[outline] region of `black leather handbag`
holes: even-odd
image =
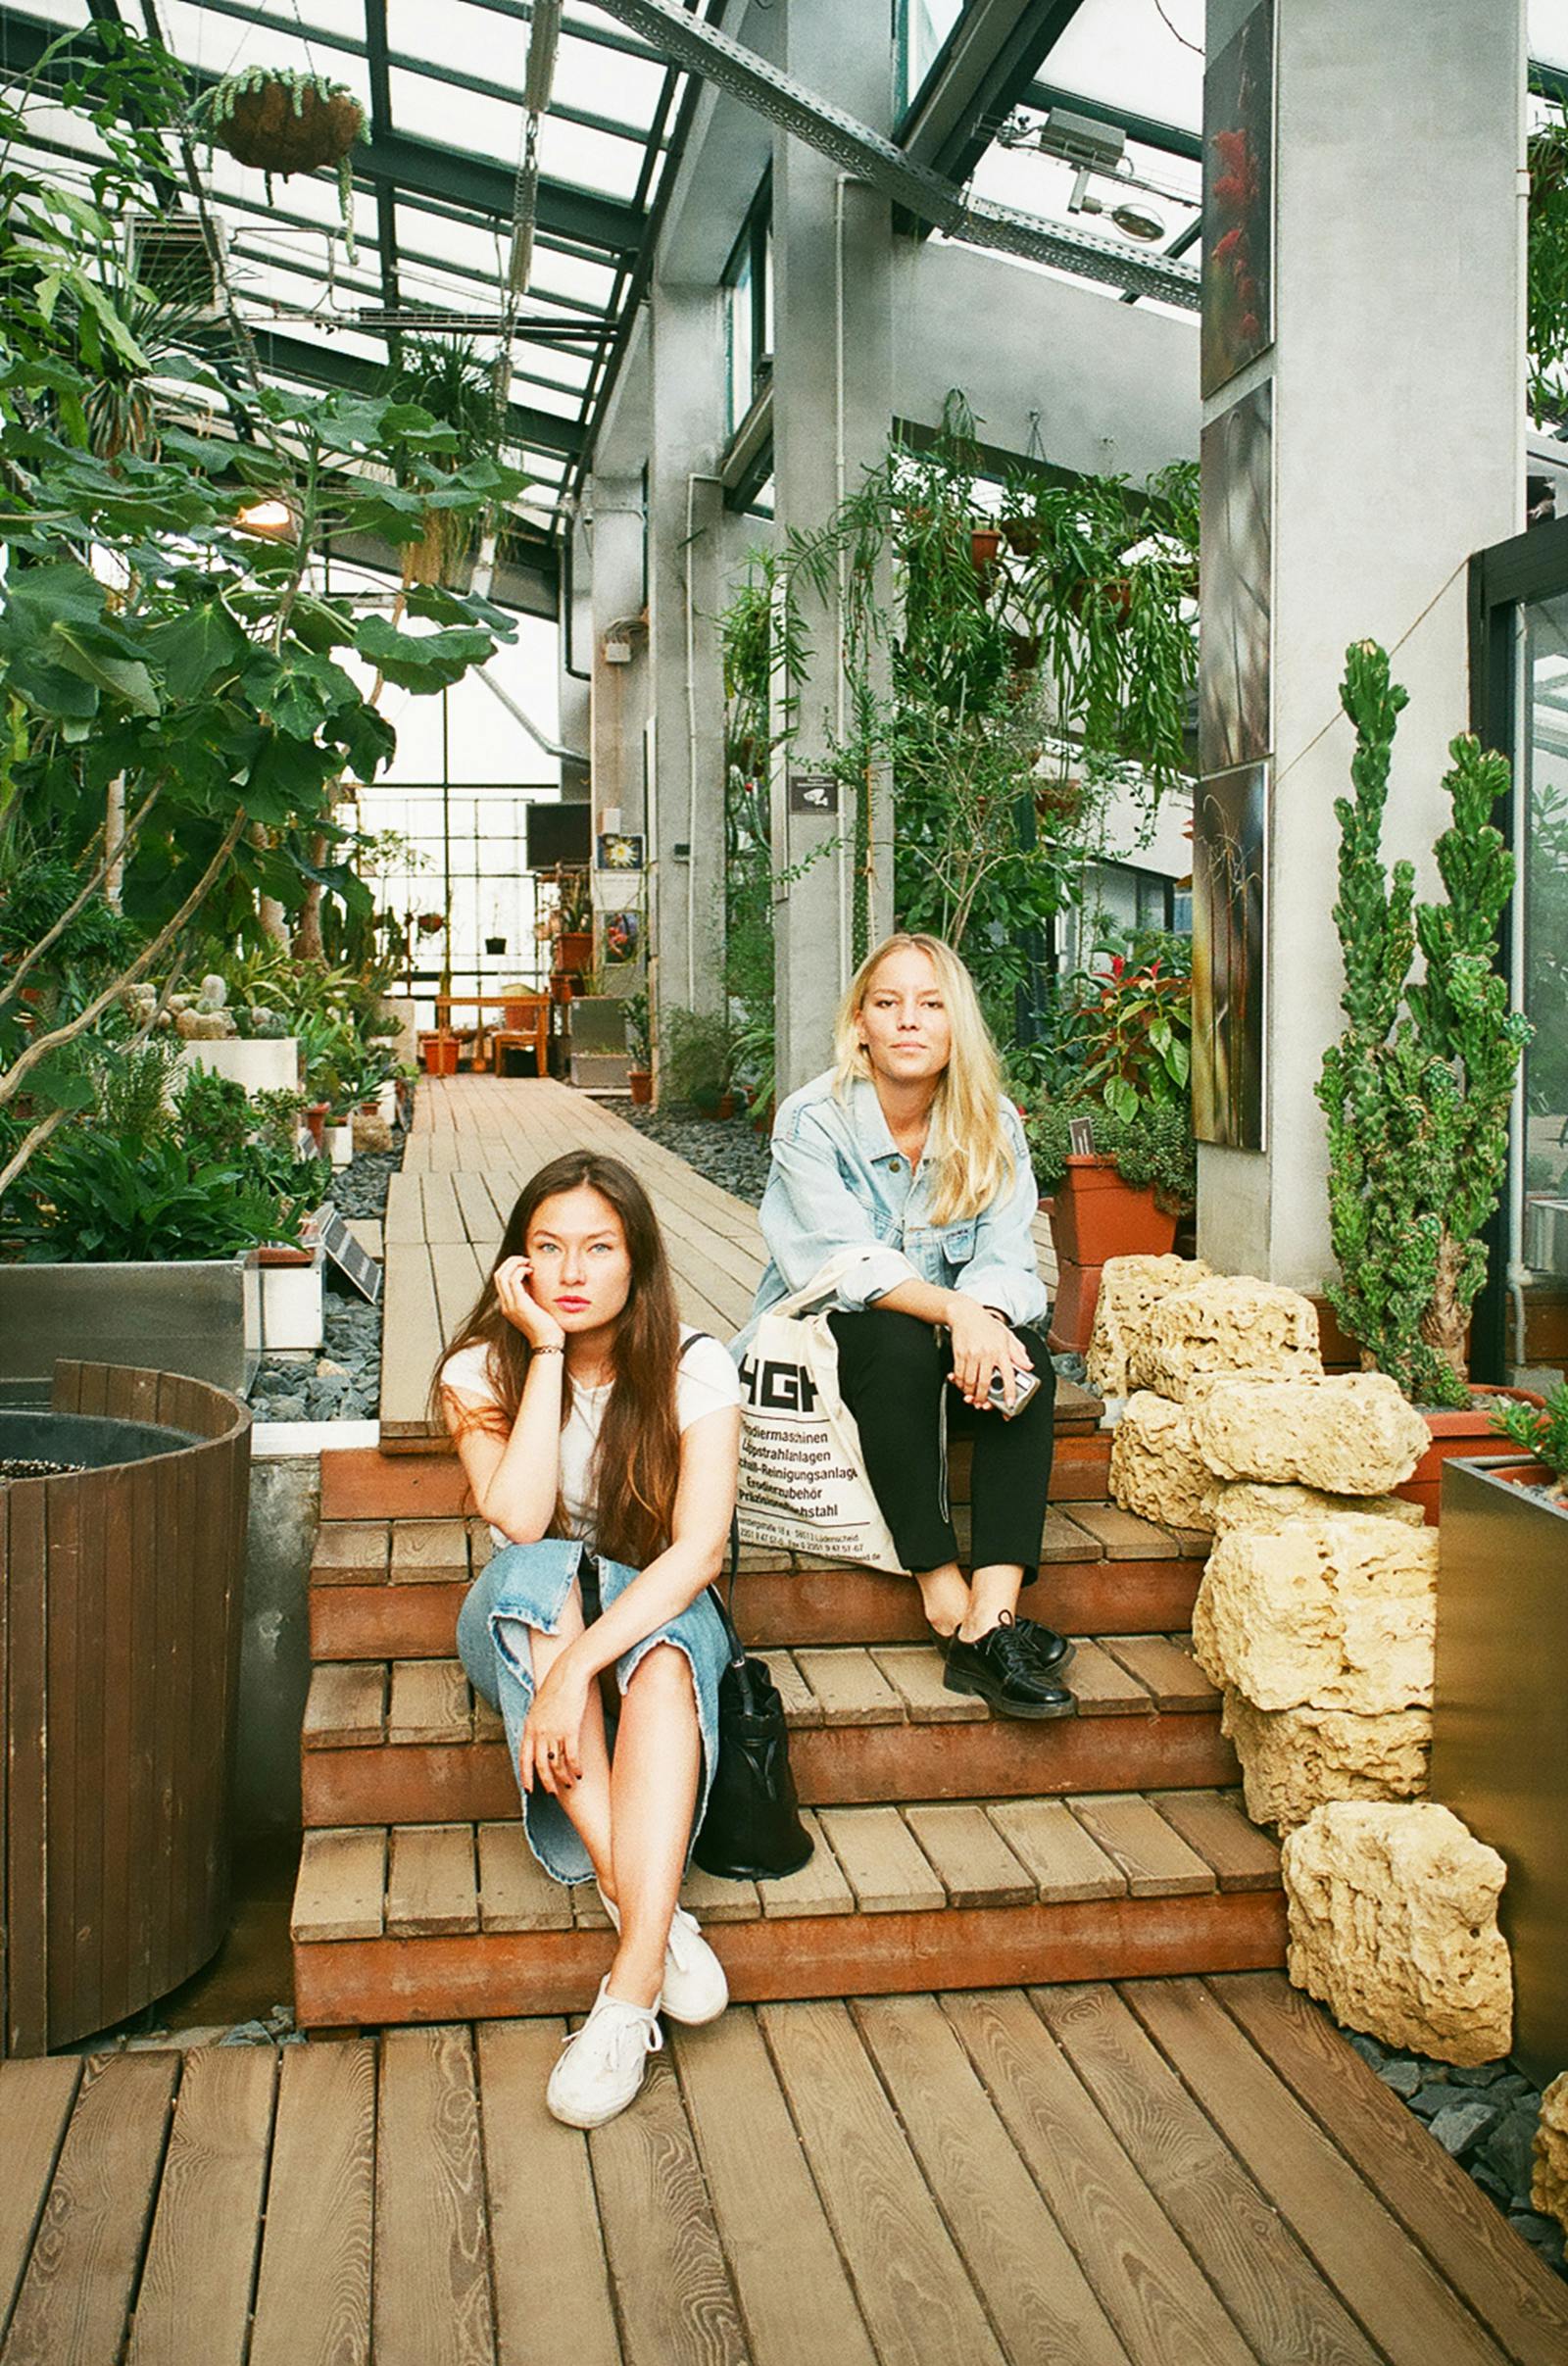
[[[801,1820],[797,1791],[788,1756],[788,1734],[783,1701],[764,1662],[747,1653],[734,1625],[730,1609],[739,1555],[738,1528],[732,1528],[727,1602],[716,1583],[707,1589],[723,1624],[730,1653],[718,1690],[718,1753],[705,1815],[692,1852],[699,1867],[713,1876],[735,1880],[779,1878],[800,1870],[813,1854],[813,1839]]]

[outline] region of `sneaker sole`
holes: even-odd
[[[983,1699],[998,1715],[1029,1721],[1049,1721],[1075,1715],[1078,1703],[1072,1699],[1061,1704],[1028,1704],[1008,1700],[998,1689],[949,1673],[944,1676],[944,1689],[956,1695]]]
[[[582,2130],[590,2130],[607,2124],[634,2103],[643,2091],[643,2082],[639,2082],[638,2088],[626,2100],[602,2111],[587,2115],[574,2114],[561,2109],[546,2096],[547,2109],[552,2117],[560,2124]]]
[[[710,2011],[694,2015],[675,2010],[666,1999],[660,2006],[662,2017],[676,2022],[679,2026],[694,2027],[705,2026],[718,2019],[728,2007],[729,1998],[727,1990],[723,1999]]]

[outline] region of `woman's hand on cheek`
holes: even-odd
[[[574,1671],[566,1654],[554,1660],[535,1694],[520,1741],[518,1774],[523,1791],[531,1790],[535,1778],[548,1793],[559,1796],[581,1778],[581,1732],[587,1705],[588,1682]]]
[[[505,1317],[524,1338],[531,1348],[562,1346],[564,1341],[564,1332],[533,1295],[531,1263],[526,1257],[514,1257],[503,1260],[496,1269],[495,1280],[498,1303]]]

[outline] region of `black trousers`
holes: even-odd
[[[958,1557],[954,1525],[944,1506],[938,1413],[945,1394],[950,1436],[973,1437],[971,1566],[1020,1564],[1028,1584],[1036,1576],[1054,1449],[1054,1373],[1045,1336],[1032,1328],[1016,1328],[1042,1384],[1009,1422],[998,1411],[973,1409],[946,1379],[952,1363],[948,1333],[906,1313],[874,1308],[830,1314],[828,1319],[838,1346],[841,1392],[856,1419],[869,1481],[905,1566],[914,1572],[935,1568]]]

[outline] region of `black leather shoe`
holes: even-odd
[[[999,1714],[1033,1720],[1044,1720],[1074,1714],[1077,1704],[1071,1692],[1054,1680],[1054,1669],[1043,1668],[1029,1631],[1035,1622],[1018,1622],[1004,1612],[996,1627],[972,1644],[955,1636],[948,1650],[944,1682],[947,1691],[982,1698]]]
[[[1075,1646],[1067,1639],[1041,1623],[1027,1618],[1019,1617],[1014,1622],[1017,1632],[1027,1640],[1034,1653],[1037,1667],[1060,1674],[1075,1656]]]

